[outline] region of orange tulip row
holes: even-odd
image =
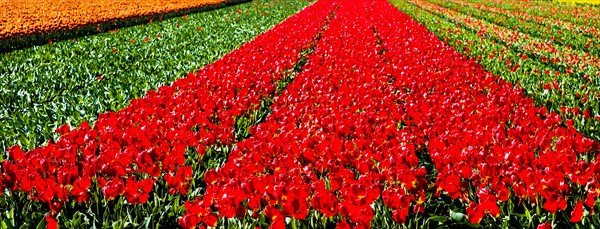
[[[222,3],[228,0],[58,0],[54,1],[38,0],[12,0],[10,1],[0,1],[0,40],[2,39],[39,33],[52,32],[60,30],[71,30],[82,26],[108,22],[135,17],[141,17],[197,8],[204,6]]]

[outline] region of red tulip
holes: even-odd
[[[46,214],[45,220],[46,222],[46,228],[49,229],[56,229],[58,228],[58,224],[55,215],[51,214]]]
[[[537,226],[537,229],[552,229],[552,227],[551,223],[545,222],[546,223],[542,223]]]
[[[65,135],[66,134],[70,131],[70,126],[67,124],[65,124],[61,126],[57,128],[56,128],[55,132],[61,135]]]
[[[571,213],[570,222],[572,222],[577,223],[581,221],[583,217],[583,204],[581,200],[579,200],[576,204],[572,212]]]

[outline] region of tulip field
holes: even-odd
[[[9,47],[0,58],[0,228],[453,228],[600,228],[600,218],[600,60],[600,7],[539,1],[453,0],[262,0],[235,2],[214,0],[182,1],[160,1],[162,5],[126,0],[105,1],[115,9],[91,12],[102,16],[84,19],[68,5],[77,0],[60,0],[66,3],[52,6],[57,15],[74,15],[43,26],[1,21],[0,47]],[[43,45],[28,42],[48,33],[68,33]],[[114,23],[109,31],[84,32],[97,21]]]
[[[14,2],[3,1],[1,7],[2,15],[1,22],[6,25],[0,32],[0,38],[4,38],[16,36],[63,29],[72,29],[90,24],[118,19],[131,18],[129,17],[152,15],[159,13],[198,7],[204,4],[208,5],[222,2],[217,0],[176,1],[178,0],[162,1],[142,1],[122,0],[95,2],[92,1],[84,2],[73,0],[66,0],[54,2],[47,1],[25,0],[17,0]],[[62,17],[58,15],[66,15]]]

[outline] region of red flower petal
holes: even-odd
[[[581,221],[583,217],[583,204],[581,200],[579,200],[575,206],[573,211],[571,213],[570,222],[572,222],[576,223]]]

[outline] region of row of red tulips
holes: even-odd
[[[417,17],[420,22],[425,24],[433,32],[456,49],[476,60],[487,70],[499,75],[504,79],[513,83],[519,82],[524,89],[526,94],[534,98],[538,104],[545,106],[548,110],[557,112],[565,119],[573,119],[575,128],[590,138],[598,140],[598,120],[600,120],[597,103],[598,99],[598,81],[600,73],[595,66],[597,57],[594,53],[585,51],[585,47],[574,45],[573,41],[577,40],[582,41],[587,39],[582,36],[566,36],[571,32],[563,30],[553,30],[548,31],[546,27],[536,27],[519,22],[513,18],[501,16],[497,14],[489,13],[461,5],[461,1],[439,1],[435,0],[427,1],[415,0],[407,5],[402,3],[402,9]],[[565,37],[563,41],[552,40],[548,37]],[[590,48],[595,49],[593,44]]]
[[[585,209],[592,212],[596,204],[600,166],[593,158],[599,146],[575,131],[572,124],[564,126],[559,116],[538,107],[517,88],[487,72],[473,60],[469,60],[439,40],[425,28],[397,10],[386,1],[344,1],[317,46],[307,65],[272,106],[273,113],[265,122],[251,129],[252,138],[239,142],[223,167],[208,171],[204,179],[208,186],[204,196],[186,204],[187,211],[180,221],[182,227],[193,228],[198,224],[214,226],[219,218],[235,218],[268,222],[274,228],[283,228],[286,222],[313,222],[308,218],[316,218],[323,222],[335,221],[339,228],[380,226],[386,220],[377,217],[391,217],[399,224],[422,216],[433,216],[447,212],[427,211],[429,203],[444,202],[443,196],[457,200],[466,212],[470,223],[478,225],[487,214],[494,218],[511,215],[517,206],[540,209],[537,215],[569,210],[570,222],[581,222]],[[539,218],[540,225],[549,226],[553,218]],[[374,204],[385,204],[384,210],[374,211]],[[429,160],[436,166],[432,170],[426,167]]]
[[[426,149],[436,167],[438,192],[434,196],[444,193],[453,198],[458,198],[468,203],[467,212],[472,223],[479,223],[486,212],[495,217],[511,214],[510,207],[499,208],[512,199],[512,204],[529,207],[542,205],[546,211],[553,214],[567,208],[567,199],[573,207],[578,200],[592,197],[588,206],[593,209],[598,172],[595,158],[582,159],[594,156],[598,149],[597,143],[584,137],[573,128],[571,120],[564,126],[561,118],[554,112],[548,113],[545,108],[535,107],[532,99],[526,98],[518,85],[514,86],[486,72],[473,60],[468,59],[441,42],[422,26],[415,26],[410,24],[404,27],[411,28],[412,39],[422,41],[413,48],[390,46],[390,58],[397,58],[402,66],[415,66],[403,71],[400,88],[408,88],[409,92],[401,98],[408,103],[407,109],[414,111],[408,118],[416,128],[413,133],[427,141]],[[590,191],[587,196],[573,195],[582,191]],[[389,44],[401,43],[406,39],[399,35],[400,39]],[[407,18],[397,21],[412,21]],[[574,222],[582,220],[573,218]]]
[[[406,110],[413,110],[406,119],[414,121],[408,126],[417,126],[412,132],[427,143],[425,151],[429,154],[437,170],[437,191],[433,196],[439,196],[442,190],[451,197],[460,199],[469,204],[466,209],[471,223],[479,223],[486,212],[495,217],[502,215],[509,216],[516,206],[542,208],[552,215],[569,207],[576,206],[570,217],[571,222],[581,222],[583,212],[581,201],[585,199],[587,208],[593,213],[598,193],[598,164],[595,160],[598,144],[576,132],[572,120],[566,120],[566,126],[555,112],[548,113],[545,108],[535,107],[532,99],[526,98],[518,85],[514,86],[486,72],[473,60],[469,60],[438,40],[423,26],[418,26],[407,16],[393,21],[406,21],[406,37],[389,35],[389,58],[397,58],[400,66],[415,66],[408,69],[402,69],[403,80],[396,80],[401,88],[406,88],[410,92],[400,98],[407,103]],[[421,40],[411,48],[394,45],[404,43],[408,40]]]
[[[303,70],[280,96],[276,98],[272,108],[273,112],[265,122],[251,129],[252,138],[238,143],[224,166],[216,170],[208,171],[205,180],[208,185],[206,195],[188,204],[186,215],[179,221],[184,228],[193,228],[198,224],[213,226],[215,213],[220,217],[253,220],[245,215],[250,214],[256,220],[264,220],[274,228],[285,228],[286,216],[294,221],[307,220],[310,210],[315,210],[322,214],[319,221],[327,221],[323,218],[340,215],[344,218],[337,223],[338,228],[348,227],[348,223],[367,229],[374,215],[371,205],[384,194],[398,210],[395,214],[400,219],[406,215],[411,197],[402,191],[389,188],[384,190],[384,184],[420,182],[413,190],[421,190],[428,184],[423,178],[426,172],[418,167],[418,158],[402,140],[407,137],[398,133],[397,125],[403,112],[395,102],[393,88],[386,83],[389,79],[385,61],[379,54],[381,49],[374,31],[372,15],[380,11],[371,11],[371,1],[344,1],[333,18]]]
[[[172,195],[187,194],[191,178],[199,175],[200,171],[192,171],[192,165],[185,163],[191,152],[197,152],[200,157],[204,155],[207,147],[232,144],[235,140],[234,133],[237,118],[246,115],[259,108],[262,99],[272,97],[275,93],[279,81],[288,76],[301,59],[303,51],[312,46],[326,22],[333,7],[333,3],[325,1],[314,5],[292,17],[216,62],[169,85],[161,87],[156,91],[149,91],[144,98],[131,101],[130,105],[121,111],[101,114],[93,126],[85,122],[72,130],[66,125],[55,130],[63,136],[56,142],[50,142],[44,146],[24,153],[17,145],[9,149],[9,159],[2,162],[0,174],[0,194],[6,190],[15,193],[27,193],[31,201],[47,203],[51,211],[49,222],[70,202],[89,203],[92,190],[101,189],[106,202],[123,196],[129,204],[145,204],[156,183],[167,185]]]

